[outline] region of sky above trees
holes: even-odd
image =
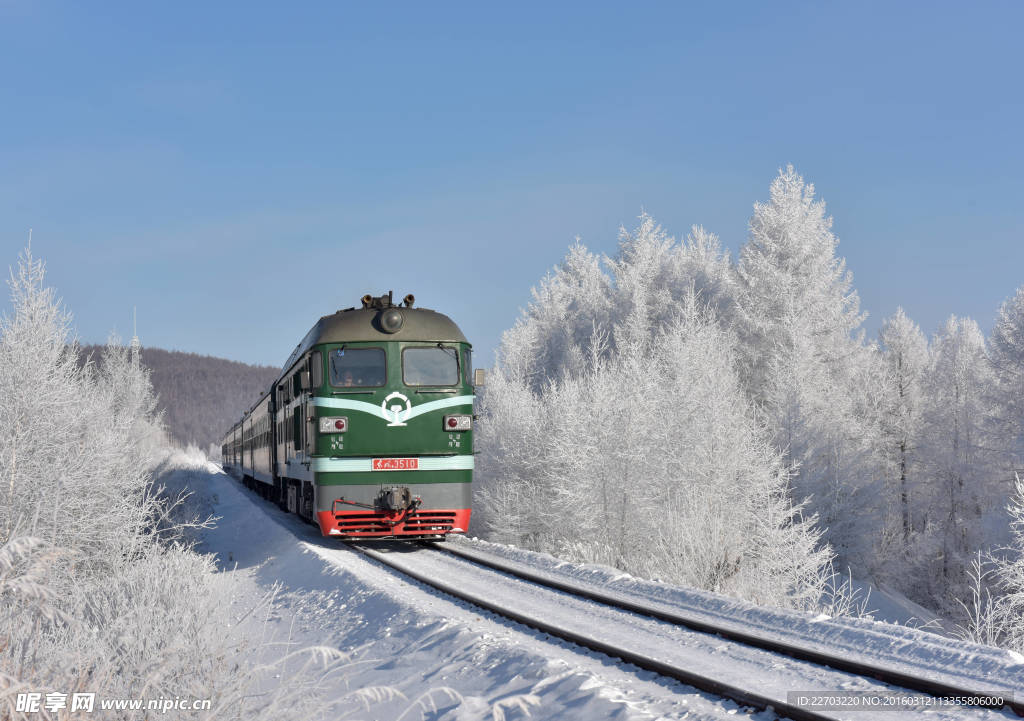
[[[315,2],[296,9],[268,3],[144,5],[108,2],[102,9],[18,1],[0,3],[0,101],[4,108],[0,148],[0,263],[13,264],[33,227],[33,250],[47,262],[49,280],[73,309],[82,340],[101,343],[112,328],[130,337],[131,307],[137,306],[143,343],[278,366],[317,317],[392,288],[455,317],[488,366],[502,330],[511,327],[537,279],[558,262],[576,234],[594,251],[615,254],[619,225],[633,228],[644,209],[678,239],[699,223],[735,252],[746,240],[754,202],[767,200],[769,182],[791,162],[826,201],[871,334],[901,305],[929,336],[952,314],[974,317],[987,334],[1001,302],[1022,283],[1023,247],[1019,71],[1024,57],[1017,35],[1024,13],[1019,4],[776,4],[736,9],[661,3],[631,9],[619,4],[558,5],[398,4],[380,8]],[[285,294],[276,281],[299,278]]]

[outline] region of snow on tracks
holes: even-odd
[[[459,543],[436,544],[435,548],[498,571],[558,590],[695,630],[718,635],[733,641],[849,672],[938,697],[995,697],[1004,699],[1007,706],[1024,716],[1024,698],[1014,698],[1021,685],[1017,660],[996,649],[979,647],[983,655],[965,653],[962,647],[954,647],[955,665],[952,669],[935,669],[933,652],[931,666],[908,669],[904,660],[897,657],[870,658],[864,652],[866,634],[874,642],[885,641],[885,630],[860,630],[859,654],[850,659],[848,647],[824,652],[814,640],[793,638],[791,622],[786,625],[789,633],[753,632],[742,623],[728,617],[708,618],[707,614],[635,595],[549,571],[540,571],[522,562],[489,553],[464,540]],[[934,646],[932,634],[921,634],[919,641],[926,647]]]
[[[913,628],[875,621],[870,618],[826,618],[789,610],[760,606],[718,594],[636,578],[615,569],[595,564],[575,564],[544,554],[474,539],[458,538],[453,545],[509,563],[517,564],[528,571],[607,592],[620,593],[646,605],[656,605],[714,626],[729,628],[830,654],[841,654],[852,660],[883,665],[911,675],[932,678],[954,685],[1016,693],[1018,702],[1024,687],[1024,664],[1019,657],[1005,650],[949,638]]]
[[[864,709],[841,708],[820,712],[787,703],[787,691],[802,691],[812,695],[850,694],[864,698],[876,697],[889,699],[907,695],[902,691],[864,677],[796,660],[654,619],[648,618],[535,584],[477,564],[410,544],[360,545],[365,552],[415,578],[532,627],[709,691],[761,709],[773,707],[787,717],[797,719],[832,719],[863,718]],[[926,713],[929,718],[1006,718],[1007,713],[978,708],[952,707],[939,708],[923,706],[871,707],[872,719],[905,718]]]

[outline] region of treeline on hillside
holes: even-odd
[[[198,354],[143,347],[140,354],[143,365],[149,369],[152,385],[158,399],[158,412],[162,413],[164,423],[169,434],[183,446],[191,443],[204,450],[212,444],[219,446],[222,436],[273,382],[279,374],[279,369],[269,366],[259,366]],[[82,349],[84,357],[91,356],[100,362],[102,346],[87,346]]]
[[[755,203],[747,241],[734,261],[714,235],[697,226],[680,244],[645,214],[634,231],[622,230],[616,257],[599,257],[578,243],[533,292],[533,301],[501,341],[499,361],[479,403],[477,521],[491,539],[775,604],[813,606],[833,557],[838,567],[895,587],[913,599],[962,623],[966,635],[989,642],[996,637],[1024,651],[1024,487],[1014,479],[1024,462],[1024,285],[1001,306],[991,338],[970,318],[951,317],[928,338],[901,310],[885,322],[878,342],[865,338],[859,300],[822,203],[791,166],[772,182],[769,201]]]

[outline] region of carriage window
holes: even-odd
[[[472,372],[472,351],[468,348],[464,348],[462,352],[463,370],[463,382],[470,385],[473,383]]]
[[[384,385],[386,377],[386,366],[385,351],[381,348],[341,348],[330,351],[329,356],[330,383],[336,387],[378,387]]]
[[[458,371],[457,350],[453,348],[441,347],[423,347],[419,348],[406,348],[403,352],[403,378],[406,385],[415,386],[449,386],[458,383]]]

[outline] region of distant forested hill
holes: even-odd
[[[219,446],[222,435],[276,379],[279,369],[271,366],[257,366],[199,354],[143,347],[141,351],[142,363],[150,369],[152,382],[169,433],[182,444],[193,443],[205,451],[212,442]],[[92,354],[98,360],[102,350],[102,346],[84,346],[84,355]]]

